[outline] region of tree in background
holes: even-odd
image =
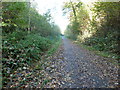
[[[37,10],[32,5],[31,7],[32,3],[30,5],[30,2],[2,2],[2,25],[2,33],[3,31],[2,38],[2,59],[3,67],[2,65],[3,81],[3,87],[9,87],[7,82],[11,82],[12,85],[12,79],[14,79],[9,76],[15,72],[13,71],[20,71],[17,69],[21,68],[19,69],[23,70],[23,67],[28,67],[35,62],[40,62],[41,58],[42,55],[46,54],[49,50],[53,48],[55,49],[54,47],[60,40],[60,29],[52,20],[52,18],[50,14],[50,11],[47,12],[43,15],[39,14]],[[52,53],[52,50],[51,51]]]
[[[64,5],[63,9],[64,13],[69,13],[70,26],[69,24],[68,28],[71,28],[71,32],[70,30],[69,33],[70,31],[73,39],[77,39],[77,35],[78,35],[80,31],[79,32],[79,28],[80,24],[79,26],[79,20],[78,15],[79,7],[81,7],[82,3],[77,1],[74,2],[70,0],[69,2],[65,2]],[[67,32],[66,31],[66,33],[67,33]],[[72,34],[73,34],[74,35],[72,35]]]
[[[12,32],[18,28],[23,29],[27,28],[28,26],[28,16],[27,18],[28,14],[29,7],[28,7],[26,2],[18,2],[20,3],[16,2],[2,2],[2,19],[3,17],[2,22],[3,34],[4,32],[8,33]]]
[[[93,47],[98,50],[103,51],[107,51],[112,53],[116,53],[118,54],[120,50],[118,48],[120,42],[119,38],[120,22],[119,15],[120,17],[120,2],[98,2],[88,3],[83,3],[78,0],[77,1],[73,1],[66,2],[65,3],[63,9],[65,12],[69,14],[70,22],[70,24],[68,26],[66,31],[65,32],[66,36],[68,36],[70,38],[75,39],[85,44]],[[75,20],[74,16],[75,18],[76,16],[77,22],[74,22]],[[75,10],[73,10],[72,9],[73,5]],[[74,11],[75,11],[76,14],[74,14]],[[72,6],[71,3],[71,2],[72,2]],[[75,32],[77,33],[74,33]]]

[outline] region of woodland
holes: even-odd
[[[0,36],[1,38],[2,36],[2,41],[1,45],[2,55],[2,67],[1,77],[2,83],[1,87],[5,87],[9,86],[9,82],[11,82],[11,77],[14,77],[14,74],[16,71],[25,69],[35,63],[42,60],[42,56],[47,55],[52,55],[57,49],[61,43],[61,34],[59,26],[55,24],[49,10],[43,15],[39,14],[34,5],[32,5],[28,2],[2,2],[2,11],[0,11],[0,13],[2,13],[0,17],[2,20],[1,24],[2,28],[2,32]],[[68,17],[70,22],[65,31],[65,37],[66,37],[91,48],[100,52],[105,52],[104,56],[119,60],[120,58],[119,53],[120,55],[120,2],[97,2],[88,4],[80,2],[79,0],[75,1],[71,0],[69,1],[64,3],[63,10],[64,15],[68,15]],[[23,80],[20,83],[24,84]]]
[[[68,14],[69,16],[70,23],[67,27],[67,30],[65,31],[65,35],[69,38],[76,40],[84,44],[85,45],[89,46],[96,50],[101,51],[103,51],[117,55],[118,55],[120,54],[120,18],[120,2],[97,2],[86,4],[87,3],[78,2],[80,1],[76,2],[70,1],[71,2],[66,2],[64,5],[63,12],[64,10],[64,14]],[[116,57],[119,58],[118,56]]]
[[[53,21],[48,9],[48,12],[43,15],[40,15],[36,9],[34,7],[30,6],[30,3],[26,2],[2,2],[2,25],[2,65],[3,85],[7,85],[10,79],[9,78],[12,73],[16,70],[18,70],[18,68],[22,70],[23,66],[25,68],[29,65],[33,64],[33,62],[37,62],[41,60],[41,56],[45,54],[46,53],[51,54],[49,53],[54,52],[55,48],[54,48],[60,41],[60,29]],[[50,50],[49,51],[49,52],[46,51]],[[52,48],[54,49],[51,49]]]

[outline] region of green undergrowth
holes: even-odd
[[[47,51],[47,55],[49,56],[56,52],[56,51],[60,45],[62,41],[62,39],[60,37],[56,40],[54,40],[54,43],[51,49]]]
[[[54,37],[53,36],[51,40],[49,37],[42,37],[38,34],[34,33],[33,35],[33,33],[29,33],[20,31],[15,31],[17,32],[14,32],[8,35],[4,35],[3,37],[2,44],[2,73],[3,77],[2,84],[3,82],[3,87],[7,85],[10,80],[9,78],[11,74],[12,74],[19,69],[23,70],[25,67],[34,66],[32,65],[36,63],[40,64],[37,66],[42,69],[40,65],[44,63],[44,60],[42,63],[41,57],[45,54],[47,53],[49,55],[53,54],[58,47],[60,43],[60,39],[59,36]],[[41,63],[38,63],[39,62]]]
[[[40,70],[44,69],[42,67],[43,63],[45,65],[44,63],[48,60],[46,58],[52,55],[56,52],[59,47],[61,43],[61,38],[60,37],[56,39],[51,42],[53,43],[51,48],[47,51],[46,51],[42,57],[40,62],[34,62],[34,67],[35,65],[34,69],[38,69],[37,70],[39,69]]]

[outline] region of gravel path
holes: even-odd
[[[52,72],[49,73],[52,78],[52,82],[49,83],[45,86],[47,87],[54,88],[52,87],[59,88],[105,88],[109,87],[110,88],[114,88],[118,83],[117,79],[118,75],[118,66],[115,66],[115,65],[108,62],[111,59],[107,58],[104,58],[100,56],[98,56],[91,52],[87,50],[86,50],[79,46],[75,44],[67,38],[63,37],[63,43],[62,45],[56,54],[52,57],[51,61],[52,61]]]

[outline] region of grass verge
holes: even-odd
[[[54,52],[55,54],[55,52],[58,48],[60,45],[62,41],[62,39],[60,37],[57,42],[55,40],[54,42],[54,46],[53,44],[52,48],[47,51],[47,56],[49,56],[53,54]]]

